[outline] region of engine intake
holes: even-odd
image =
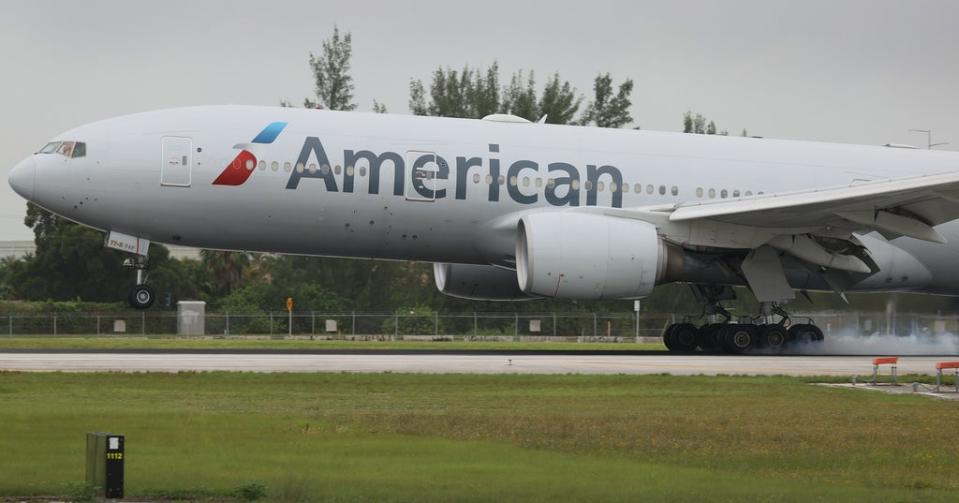
[[[664,277],[668,255],[666,246],[657,233],[654,225],[643,221],[575,211],[554,211],[526,215],[519,221],[516,251],[517,276],[520,290],[530,295],[569,299],[627,299],[645,297]]]

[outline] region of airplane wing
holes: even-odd
[[[729,200],[685,203],[658,210],[669,212],[669,222],[705,220],[752,227],[781,229],[785,234],[790,229],[809,234],[823,232],[833,236],[844,233],[878,231],[888,239],[903,236],[934,242],[944,243],[946,239],[932,227],[959,218],[959,171],[945,173],[858,183],[851,185],[812,190],[768,194]]]
[[[878,266],[858,236],[876,231],[889,240],[903,236],[944,244],[945,239],[934,226],[959,218],[959,170],[945,173],[864,182],[819,189],[757,195],[741,198],[633,208],[581,210],[599,211],[612,216],[640,219],[655,224],[663,238],[682,247],[694,249],[747,251],[740,270],[759,300],[789,298],[792,293],[783,274],[777,253],[786,253],[813,266],[839,293],[844,288],[836,278],[845,275],[869,275],[879,271]]]

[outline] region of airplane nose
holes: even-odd
[[[31,157],[20,162],[13,167],[10,173],[8,181],[13,190],[18,194],[28,200],[33,199],[35,181],[36,161]]]

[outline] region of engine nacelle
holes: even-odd
[[[485,265],[478,265],[433,263],[435,285],[443,293],[450,296],[471,300],[504,301],[529,300],[534,298],[520,290],[515,272],[497,267]]]
[[[529,214],[519,221],[516,260],[519,287],[529,295],[570,299],[620,299],[639,298],[648,295],[665,274],[668,251],[653,225],[643,221],[575,211],[556,211]]]

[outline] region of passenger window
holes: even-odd
[[[642,185],[638,183],[634,185],[634,192],[638,194],[641,194],[642,192]]]
[[[529,177],[524,177],[522,183],[524,187],[528,187],[530,183],[530,181]]]
[[[720,193],[720,197],[723,199],[727,198],[728,194],[727,190],[726,189],[722,189]]]
[[[322,174],[325,175],[329,174],[330,172],[330,166],[326,165],[322,165],[320,168]]]
[[[752,192],[747,190],[745,193],[746,198],[747,197],[752,196]]]
[[[611,193],[612,192],[616,192],[618,187],[616,183],[615,182],[611,182],[609,188]]]
[[[661,195],[665,195],[666,193],[666,188],[664,185],[660,185],[662,186],[659,186],[659,194]]]
[[[671,195],[676,196],[678,196],[679,192],[678,187],[676,186],[672,186],[671,189]]]
[[[550,188],[554,188],[555,186],[555,179],[549,178],[547,181],[547,186]]]
[[[317,165],[314,163],[310,163],[308,169],[310,173],[315,173],[317,169]]]
[[[629,191],[629,185],[628,183],[624,183],[622,186],[622,190],[624,193],[628,193]]]
[[[474,184],[478,184],[480,182],[481,178],[481,176],[477,173],[475,173],[472,178]]]
[[[290,172],[292,168],[292,166],[290,162],[285,162],[284,165],[284,169],[286,172]]]
[[[697,187],[696,192],[696,197],[698,198],[702,198],[704,194],[703,188],[701,187]]]
[[[733,193],[733,197],[736,198],[740,197],[740,191],[738,190],[734,190]]]
[[[367,171],[366,167],[361,167],[359,170],[359,175],[362,177],[366,176],[367,172]]]
[[[714,199],[716,195],[716,192],[714,188],[710,188],[708,191],[708,198],[710,199]]]
[[[299,173],[303,173],[304,169],[304,165],[302,162],[298,162],[295,167],[296,171]]]
[[[258,166],[261,171],[266,169],[266,162],[262,160],[260,160],[258,164]]]
[[[590,180],[586,180],[583,184],[584,189],[588,191],[592,189],[592,183]]]
[[[505,177],[504,175],[500,175],[498,178],[498,184],[500,185],[504,185],[505,183]]]
[[[340,165],[336,165],[334,168],[334,172],[337,176],[338,175],[341,173],[341,169]]]
[[[349,176],[354,176],[355,170],[356,169],[352,166],[347,166],[345,170],[346,175]]]
[[[279,163],[276,161],[272,161],[271,164],[271,170],[273,171],[277,171],[279,168]]]
[[[542,187],[543,183],[542,178],[537,177],[535,181],[535,186],[538,187]]]
[[[247,159],[245,162],[245,166],[247,170],[251,171],[254,169],[255,165],[254,161],[251,159]]]
[[[655,189],[655,188],[652,184],[648,184],[646,190],[648,195],[649,194],[653,194]]]
[[[517,177],[515,176],[511,176],[509,181],[511,186],[516,186],[517,184]]]
[[[578,190],[580,186],[580,184],[579,180],[573,180],[570,185],[571,186],[573,190]]]
[[[493,180],[492,181],[492,176],[488,174],[487,176],[486,174],[485,180],[487,185],[491,185]]]

